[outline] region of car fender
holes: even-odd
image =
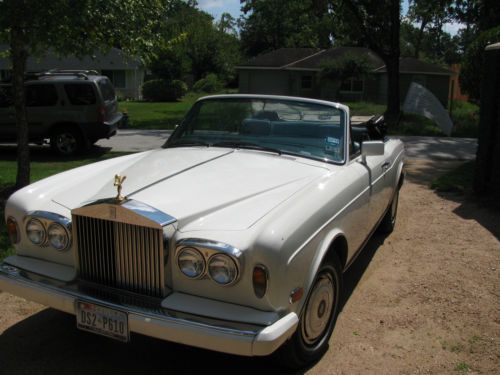
[[[302,309],[306,301],[311,288],[314,281],[317,273],[320,267],[328,255],[330,250],[335,251],[331,246],[337,238],[342,237],[346,238],[344,232],[339,228],[334,228],[328,232],[318,246],[317,246],[308,271],[305,275],[303,282],[304,296],[300,301],[300,303],[295,311],[299,313]],[[342,263],[342,268],[344,265]]]

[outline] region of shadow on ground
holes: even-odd
[[[307,369],[297,372],[292,372],[278,366],[272,357],[242,357],[224,354],[162,341],[133,333],[130,344],[125,344],[76,329],[74,316],[51,309],[45,309],[8,328],[0,337],[0,368],[2,373],[29,374],[39,373],[56,374],[107,374],[111,373],[132,374],[142,373],[155,374],[165,373],[174,374],[213,372],[248,374],[270,373],[275,374],[303,374]],[[384,238],[380,236],[374,236],[368,243],[364,250],[345,274],[344,279],[345,292],[341,307],[347,302]]]
[[[475,196],[470,193],[466,194],[454,192],[436,192],[441,198],[458,203],[460,204],[453,212],[457,215],[466,220],[474,220],[495,236],[500,241],[500,196],[495,197],[481,196]],[[424,186],[429,187],[433,180],[445,173],[461,165],[464,161],[413,160],[412,160],[406,161],[406,180]]]

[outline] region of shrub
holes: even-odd
[[[215,92],[221,90],[222,86],[223,86],[220,80],[219,80],[215,74],[208,74],[206,77],[199,80],[193,85],[193,90],[197,92],[203,92],[210,93]]]
[[[168,82],[162,79],[154,79],[144,83],[142,87],[142,93],[144,100],[149,101],[158,102],[171,101],[175,101],[184,95],[187,91],[187,87],[185,83],[179,80],[173,80],[172,82]]]
[[[183,97],[187,92],[188,91],[188,87],[186,83],[180,80],[174,80],[170,83],[170,87],[174,93],[176,97],[176,99]]]

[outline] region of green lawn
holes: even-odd
[[[75,158],[63,160],[59,157],[53,156],[49,150],[39,150],[32,153],[31,174],[31,181],[33,182],[60,172],[95,162],[127,154],[125,153],[110,152],[96,155],[87,155],[80,159]],[[10,194],[12,193],[15,182],[17,165],[16,158],[15,149],[0,147],[0,245],[0,260],[12,253],[13,249],[8,238],[4,218],[4,210],[5,202]]]
[[[474,177],[475,165],[475,160],[465,162],[454,169],[448,172],[434,180],[431,185],[431,188],[436,190],[440,192],[453,192],[465,194],[471,193],[472,191]]]
[[[203,95],[190,93],[177,102],[146,102],[124,101],[119,103],[119,110],[128,113],[129,119],[129,129],[173,129],[175,125],[179,124],[188,110],[197,99]]]

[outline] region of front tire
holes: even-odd
[[[309,294],[301,315],[297,329],[293,336],[280,348],[278,354],[281,364],[289,368],[295,369],[303,367],[317,360],[325,353],[328,348],[328,343],[332,333],[337,318],[342,288],[342,276],[340,263],[336,255],[335,255],[322,264],[318,271],[314,282]]]

